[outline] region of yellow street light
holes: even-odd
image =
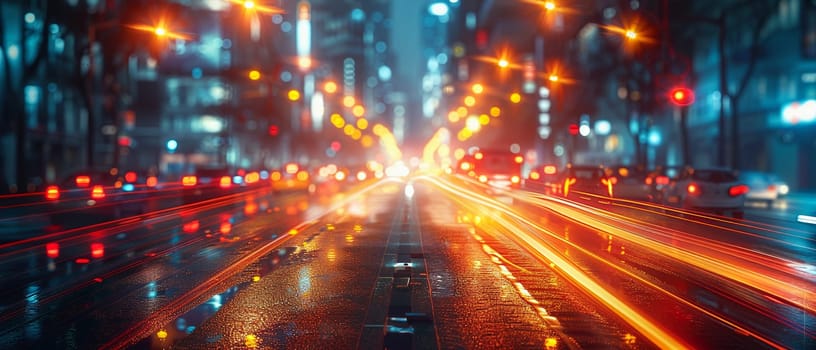
[[[360,117],[362,117],[365,113],[365,109],[363,106],[359,105],[355,105],[352,109],[352,114],[359,118]]]
[[[146,32],[150,32],[158,37],[163,38],[168,38],[184,40],[190,40],[192,36],[182,33],[180,33],[169,30],[162,24],[152,26],[141,24],[127,24],[126,27],[137,30]]]
[[[515,92],[510,95],[510,100],[511,102],[516,104],[520,102],[521,100],[521,96],[519,93]]]
[[[251,70],[248,74],[248,78],[251,80],[256,81],[260,79],[261,75],[261,73],[257,70]]]
[[[267,6],[257,3],[259,2],[248,0],[228,0],[232,3],[242,6],[245,10],[249,11],[253,11],[272,14],[282,14],[286,12],[281,9],[276,7],[271,6]]]
[[[475,97],[471,96],[467,96],[464,98],[464,102],[465,106],[469,107],[473,107],[475,105],[476,101]]]
[[[349,95],[350,96],[345,96],[343,99],[343,105],[348,108],[350,108],[354,106],[356,102],[355,98],[354,97]]]
[[[544,8],[548,11],[554,10],[556,7],[555,3],[552,1],[546,1],[544,4]]]
[[[555,74],[551,74],[550,76],[549,74],[548,80],[552,82],[558,82],[559,78],[559,76]]]
[[[465,125],[466,123],[466,129],[472,132],[476,132],[480,130],[482,126],[479,117],[475,116],[471,116],[466,119]]]
[[[324,84],[324,90],[326,93],[333,94],[336,92],[337,92],[338,87],[336,83],[333,81],[329,81]]]
[[[474,94],[480,94],[484,92],[484,86],[478,83],[474,83],[471,88]]]
[[[504,68],[508,67],[509,66],[509,62],[505,59],[501,58],[503,59],[499,59],[497,63],[499,67]]]
[[[296,101],[300,99],[300,93],[298,90],[292,89],[288,91],[288,94],[287,94],[290,101]]]
[[[368,125],[368,121],[366,119],[362,118],[361,118],[357,120],[356,125],[358,129],[363,130],[367,129]]]

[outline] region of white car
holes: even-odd
[[[778,188],[777,181],[769,174],[756,171],[741,171],[739,174],[739,180],[744,183],[749,187],[749,191],[746,195],[746,200],[751,201],[764,202],[769,208],[773,205],[774,201],[778,199],[780,194],[780,188]]]
[[[714,211],[716,213],[731,212],[733,216],[739,218],[743,217],[745,198],[750,189],[747,185],[739,181],[737,174],[734,170],[717,168],[705,169],[694,169],[690,168],[666,188],[663,198],[665,204],[688,209],[697,209]]]

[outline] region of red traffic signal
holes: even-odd
[[[691,105],[694,101],[694,94],[692,90],[684,87],[678,87],[680,88],[675,88],[671,90],[669,97],[672,103],[678,106],[686,106]]]
[[[270,125],[268,129],[268,134],[271,136],[277,136],[279,133],[279,129],[277,125]]]
[[[579,125],[574,123],[569,125],[569,129],[568,130],[570,135],[577,135],[579,132]]]

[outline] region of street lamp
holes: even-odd
[[[87,146],[87,164],[88,168],[93,168],[95,164],[94,154],[95,150],[95,137],[97,125],[97,119],[102,112],[97,109],[102,106],[97,103],[98,88],[96,84],[97,77],[94,48],[97,43],[97,33],[101,30],[119,27],[120,23],[116,19],[102,22],[90,24],[88,28],[88,45],[89,49],[88,54],[89,61],[88,70],[88,87],[89,91],[88,95]],[[168,38],[184,40],[190,39],[189,35],[168,30],[163,24],[152,26],[141,24],[125,24],[124,27],[140,31],[152,33],[158,38]],[[113,159],[113,166],[118,167],[121,146],[118,143],[114,144]],[[114,120],[114,124],[112,128],[112,133],[117,141],[119,140],[118,115]]]

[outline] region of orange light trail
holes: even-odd
[[[797,263],[757,252],[734,245],[692,235],[659,225],[640,222],[621,215],[597,210],[555,197],[513,192],[508,195],[549,210],[595,231],[602,232],[653,251],[751,288],[756,288],[768,294],[769,301],[778,302],[782,301],[813,313],[814,288],[812,278],[803,274]],[[563,271],[565,275],[580,285],[654,341],[657,334],[648,321],[617,299],[605,300],[602,296],[611,294],[598,285],[594,284],[575,267],[565,260],[558,260],[558,253],[542,245],[539,238],[528,235],[529,228],[519,227],[519,223],[545,233],[595,259],[620,271],[658,291],[733,328],[740,333],[749,335],[773,347],[780,347],[774,340],[753,332],[727,318],[704,309],[694,303],[632,273],[534,223],[495,200],[472,192],[433,180],[434,184],[454,194],[476,203],[479,207],[499,210],[514,220],[506,220],[500,215],[491,215],[495,220],[508,229],[511,237],[545,262],[550,261]],[[768,317],[774,317],[773,312],[765,309],[763,305],[735,300],[742,305]],[[801,327],[792,321],[776,317],[777,321],[793,327]],[[742,232],[735,229],[694,221],[714,228]],[[464,205],[469,205],[460,198],[453,198]]]
[[[641,313],[631,307],[597,282],[574,264],[561,256],[561,254],[542,244],[539,239],[530,235],[523,229],[508,221],[503,222],[512,232],[514,237],[524,242],[536,255],[560,270],[564,276],[570,279],[590,294],[597,300],[624,319],[628,323],[661,348],[690,348],[682,340],[668,333]],[[482,195],[443,183],[438,178],[422,177],[421,179],[429,182],[453,195],[449,196],[454,200],[464,204],[463,199],[474,201],[478,207],[499,210],[528,225],[547,231],[494,200]],[[496,221],[504,220],[495,216]]]

